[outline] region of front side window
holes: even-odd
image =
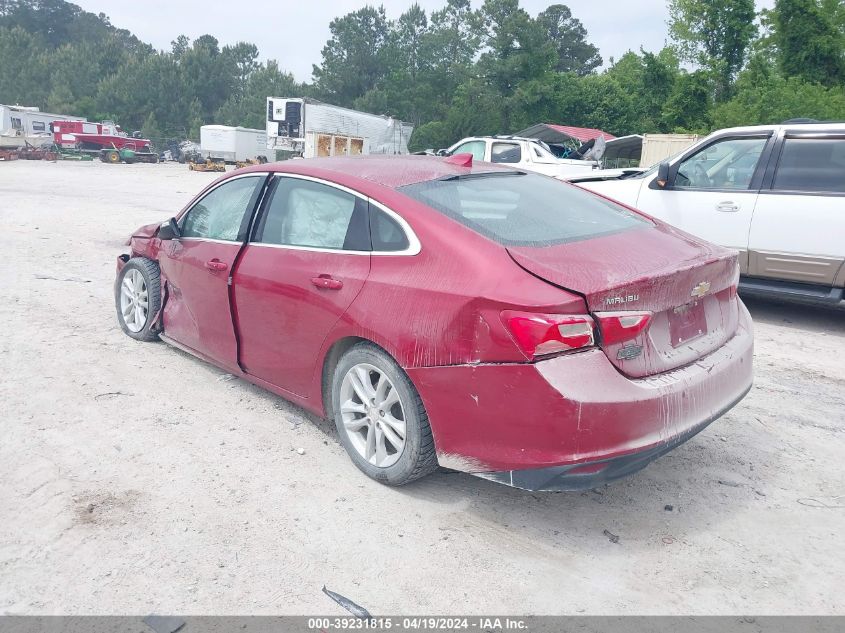
[[[648,219],[586,191],[551,178],[531,173],[505,171],[472,174],[465,177],[428,181],[403,187],[399,190],[475,231],[505,246],[547,246],[592,238],[650,225]]]
[[[677,188],[712,189],[717,190],[728,189],[745,190],[749,187],[767,138],[735,138],[717,141],[682,161],[673,186]]]
[[[845,193],[845,138],[813,139],[787,138],[774,176],[773,189],[782,191],[827,192]]]
[[[491,154],[491,162],[496,163],[519,163],[521,160],[521,149],[519,144],[515,143],[493,143]]]
[[[230,241],[239,241],[244,240],[248,214],[254,206],[260,191],[264,176],[252,176],[234,179],[215,188],[192,207],[188,212],[182,224],[181,231],[183,237],[203,238]]]
[[[452,155],[466,153],[472,153],[474,161],[485,161],[485,155],[486,145],[485,141],[479,140],[469,141],[460,145],[455,150],[451,151]]]
[[[15,130],[23,130],[23,127],[22,120],[19,118],[12,117],[11,120],[12,128]]]
[[[337,250],[370,251],[367,215],[367,202],[349,193],[321,183],[300,179],[283,177],[276,180],[268,203],[255,231],[254,241],[258,243]]]

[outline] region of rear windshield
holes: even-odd
[[[470,175],[412,184],[399,189],[405,194],[439,211],[481,234],[506,246],[547,246],[598,237],[649,224],[648,220],[617,205],[585,191],[545,176],[514,171]]]

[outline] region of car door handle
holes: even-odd
[[[215,258],[205,263],[206,268],[213,271],[223,271],[228,268],[228,264],[219,260]]]
[[[343,282],[333,278],[329,275],[320,275],[320,276],[311,278],[311,283],[318,288],[332,290],[340,290],[343,286]]]
[[[740,205],[732,201],[724,201],[717,204],[716,207],[717,211],[724,212],[736,212],[740,210]]]

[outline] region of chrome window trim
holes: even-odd
[[[408,247],[402,250],[396,251],[370,251],[372,255],[381,256],[413,256],[418,255],[421,251],[421,243],[413,230],[405,219],[391,209],[377,201],[367,197],[367,201],[396,222],[404,233],[408,242]]]
[[[296,174],[285,172],[273,172],[274,177],[285,178],[293,178],[322,184],[349,194],[366,201],[386,214],[396,222],[404,233],[409,244],[407,248],[397,251],[349,250],[293,245],[272,244],[248,240],[249,246],[257,246],[291,250],[354,255],[391,256],[415,256],[421,252],[421,243],[413,230],[405,219],[391,209],[379,202],[346,186],[317,177],[300,174]]]
[[[327,253],[350,255],[357,255],[368,256],[376,253],[369,251],[361,251],[337,249],[304,246],[288,245],[274,244],[259,242],[251,242],[247,242],[249,247],[257,247],[278,249],[310,252]]]
[[[179,219],[188,214],[193,207],[215,190],[220,187],[226,184],[239,179],[258,176],[262,176],[265,178],[273,173],[269,171],[256,171],[232,176],[218,182],[214,183],[202,193],[200,198],[196,199],[184,212]]]
[[[235,245],[239,245],[243,243],[240,241],[236,241],[217,239],[208,238],[200,237],[181,237],[173,239],[178,239],[179,241],[190,242],[204,242],[213,243]]]

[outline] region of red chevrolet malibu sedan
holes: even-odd
[[[548,177],[470,160],[463,157],[385,156],[290,161],[234,171],[211,184],[170,221],[137,229],[128,242],[131,252],[118,257],[115,294],[119,324],[130,337],[148,342],[159,338],[334,421],[342,444],[361,471],[381,482],[399,486],[432,472],[439,465],[529,490],[572,490],[593,486],[633,472],[696,434],[742,399],[752,384],[752,323],[737,294],[738,254],[694,237],[619,204]]]

